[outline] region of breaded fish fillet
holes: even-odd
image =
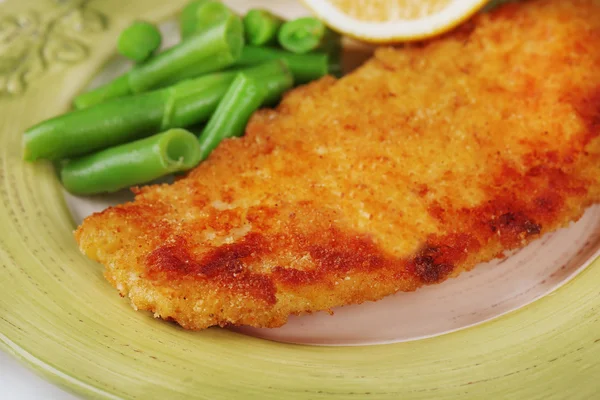
[[[135,201],[88,217],[75,234],[83,252],[106,266],[106,278],[138,308],[195,330],[230,323],[273,328],[285,323],[289,315],[324,310],[343,305],[377,300],[398,291],[409,291],[447,279],[579,218],[587,207],[600,199],[600,2],[589,0],[543,0],[507,5],[492,13],[480,15],[457,31],[441,39],[402,49],[384,48],[356,72],[339,80],[329,78],[292,90],[277,109],[261,111],[252,118],[245,137],[226,141],[201,166],[174,184],[139,188]]]

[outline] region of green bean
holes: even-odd
[[[243,23],[241,18],[228,7],[220,1],[208,0],[198,8],[197,17],[198,30],[204,30],[209,28],[231,18],[233,16],[237,17],[240,29],[243,31]]]
[[[244,132],[247,123],[253,112],[263,105],[269,105],[279,101],[282,94],[293,86],[293,77],[284,61],[278,60],[239,73],[207,124],[199,138],[201,144],[203,161],[214,150],[223,139],[235,136],[241,136]]]
[[[137,21],[132,24],[121,33],[118,39],[117,48],[120,54],[138,63],[146,60],[160,47],[162,39],[161,34],[155,25],[147,22]]]
[[[67,161],[60,169],[60,174],[63,185],[70,193],[85,195],[112,192],[135,185],[143,184],[164,176],[174,173],[188,170],[196,166],[200,161],[200,145],[195,135],[183,129],[172,129],[163,133],[108,149],[79,158]]]
[[[277,35],[282,24],[283,24],[283,20],[266,10],[258,9],[251,9],[246,15],[243,20],[246,40],[248,44],[259,46],[271,44],[275,43],[277,39]]]
[[[239,17],[224,4],[219,1],[211,0],[201,0],[203,1],[190,3],[187,10],[184,10],[181,16],[181,24],[182,38],[184,39],[203,31],[232,17]],[[240,29],[243,29],[241,18],[240,19]]]
[[[237,75],[235,71],[229,71],[208,75],[194,80],[183,82],[166,89],[170,93],[168,102],[165,108],[161,125],[161,129],[182,127],[186,127],[207,121],[216,109],[231,83]]]
[[[328,55],[323,53],[296,54],[289,52],[277,49],[265,47],[245,46],[242,51],[241,57],[237,63],[239,65],[252,65],[265,62],[265,61],[281,59],[285,61],[289,67],[297,84],[302,83],[306,83],[324,76],[328,73]]]
[[[210,153],[214,150],[223,139],[235,136],[241,136],[250,117],[264,102],[266,95],[266,91],[259,82],[259,81],[241,72],[235,79],[219,104],[216,111],[209,120],[204,130],[198,139],[200,144],[202,160],[206,159]]]
[[[197,14],[199,7],[206,3],[206,2],[210,0],[194,0],[187,4],[183,9],[179,17],[181,37],[183,41],[190,36],[196,33],[198,26],[198,21]]]
[[[258,80],[265,91],[265,98],[261,106],[273,106],[279,102],[283,93],[294,86],[294,77],[284,60],[278,60],[263,64],[252,69],[245,70],[244,74]]]
[[[278,49],[266,47],[244,46],[241,56],[233,69],[260,64],[270,61],[279,60],[283,60],[288,66],[293,75],[296,84],[306,83],[324,76],[335,71],[330,65],[336,66],[328,62],[329,56],[324,53],[319,53],[297,54]],[[165,81],[165,87],[187,79],[196,78],[205,74],[205,70],[204,65],[200,64],[182,71],[174,75],[167,81]]]
[[[56,160],[80,155],[142,137],[145,130],[152,130],[158,127],[162,118],[165,99],[161,93],[149,93],[145,95],[126,97],[106,102],[98,105],[68,113],[45,121],[28,129],[23,136],[24,159],[28,161],[34,161],[38,159],[45,159]]]
[[[220,70],[226,69],[232,65],[230,56],[227,54],[220,54],[215,56],[212,60],[199,62],[171,74],[157,86],[160,87],[165,87],[170,86],[187,79],[195,78]],[[239,60],[243,46],[236,58]],[[240,21],[240,28],[241,26],[241,21],[239,17],[235,17]],[[220,65],[222,67],[216,67]]]
[[[306,83],[320,78],[330,73],[337,75],[341,74],[339,63],[330,61],[331,56],[325,53],[319,52],[304,54],[297,54],[276,48],[252,46],[246,45],[242,50],[240,59],[237,61],[236,66],[240,67],[259,64],[269,61],[283,59],[288,65],[293,75],[296,84]],[[200,63],[190,67],[170,76],[168,80],[164,81],[162,86],[169,86],[181,81],[198,77],[207,73],[205,64]]]
[[[324,23],[317,19],[312,17],[304,17],[284,23],[280,29],[278,35],[279,44],[285,49],[292,52],[302,54],[318,49],[328,38],[329,30]]]
[[[193,80],[188,80],[167,88],[137,95],[115,99],[84,109],[75,111],[50,119],[28,129],[23,136],[24,159],[30,161],[45,159],[56,160],[79,156],[144,137],[151,133],[177,127],[186,127],[207,121],[217,107],[238,72],[238,70],[207,75]],[[283,91],[289,87],[292,79],[285,66],[279,60],[243,69],[248,75],[264,81],[268,91],[268,104],[276,102]]]
[[[147,62],[135,67],[123,77],[116,78],[117,80],[75,99],[75,104],[90,106],[109,99],[142,92],[159,86],[172,75],[177,74],[193,65],[202,65],[205,73],[216,71],[233,64],[239,59],[243,45],[243,30],[241,21],[239,17],[233,15],[227,20],[191,37],[172,48],[152,58]]]
[[[131,90],[129,84],[129,80],[128,75],[122,75],[109,83],[79,95],[74,100],[74,107],[77,109],[83,109],[106,101],[112,99],[131,95]]]

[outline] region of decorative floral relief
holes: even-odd
[[[102,31],[106,28],[107,20],[104,15],[88,6],[89,0],[52,0],[56,5],[46,12],[31,12],[19,15],[0,18],[0,95],[17,95],[24,92],[29,82],[40,75],[53,63],[72,64],[81,61],[87,57],[89,50],[88,46],[82,39],[83,35]]]

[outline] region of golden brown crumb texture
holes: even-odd
[[[400,49],[383,48],[359,70],[339,80],[327,78],[289,92],[278,109],[261,111],[252,118],[245,137],[226,141],[199,167],[175,184],[139,188],[135,202],[111,208],[87,218],[75,234],[83,252],[106,266],[106,278],[137,307],[195,330],[230,323],[272,328],[284,324],[288,316],[381,298],[398,291],[412,291],[421,286],[438,283],[560,227],[580,217],[586,207],[600,199],[600,3],[590,0],[536,0],[505,6],[490,14],[483,14],[441,39]]]

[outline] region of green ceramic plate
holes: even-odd
[[[428,339],[378,346],[324,347],[280,344],[217,328],[194,334],[133,311],[102,278],[102,268],[81,256],[71,236],[75,225],[50,164],[25,165],[21,160],[20,142],[23,129],[41,120],[67,110],[73,96],[80,91],[114,51],[115,38],[123,27],[133,19],[164,20],[181,7],[184,1],[136,0],[9,0],[0,4],[0,272],[0,345],[42,375],[69,390],[90,398],[107,399],[247,398],[268,399],[368,398],[379,399],[498,399],[591,399],[598,395],[600,366],[600,261],[596,261],[565,286],[523,308],[484,324]]]

